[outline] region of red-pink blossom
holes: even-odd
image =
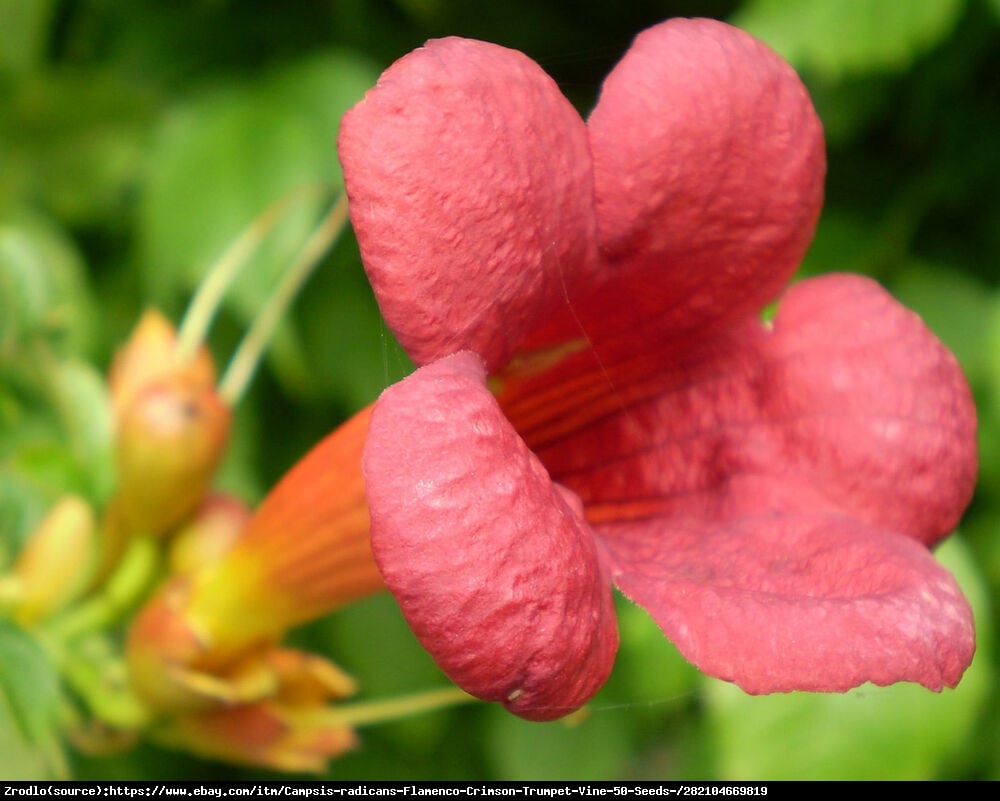
[[[798,77],[774,52],[740,30],[716,21],[674,19],[642,32],[605,82],[595,109],[585,123],[542,69],[522,53],[459,37],[432,41],[394,64],[343,121],[339,144],[354,226],[364,263],[385,318],[420,369],[384,392],[373,412],[363,461],[376,561],[417,636],[449,676],[470,692],[532,720],[558,717],[585,703],[607,679],[618,643],[611,585],[647,609],[684,656],[708,674],[735,682],[749,692],[840,691],[868,682],[915,681],[935,690],[956,684],[973,656],[974,632],[970,608],[952,577],[928,550],[955,527],[972,494],[976,476],[975,413],[969,389],[954,358],[919,320],[870,279],[837,273],[787,286],[810,243],[822,203],[825,158],[821,125]],[[762,322],[762,309],[778,299],[774,320]]]

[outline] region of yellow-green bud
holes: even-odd
[[[8,579],[14,590],[14,618],[27,626],[63,608],[84,590],[94,564],[96,533],[95,513],[86,501],[75,495],[65,495],[57,502],[32,532],[18,556]]]

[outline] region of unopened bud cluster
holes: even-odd
[[[88,697],[103,736],[76,734],[73,739],[103,748],[117,741],[113,726],[131,743],[138,733],[206,757],[282,770],[317,771],[356,742],[354,730],[331,713],[330,704],[354,694],[355,682],[327,659],[281,645],[286,629],[383,587],[367,546],[368,520],[359,468],[366,418],[337,437],[296,481],[287,481],[254,513],[243,501],[214,489],[214,479],[230,438],[231,411],[218,392],[215,364],[205,347],[184,348],[173,325],[160,312],[147,311],[112,362],[107,385],[112,424],[115,485],[108,501],[99,505],[72,493],[59,498],[34,528],[0,582],[0,613],[58,646],[67,655],[98,642],[108,658],[89,673],[74,667],[76,694]],[[116,688],[109,677],[125,676]],[[109,718],[98,710],[117,710]]]

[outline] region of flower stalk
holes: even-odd
[[[250,224],[227,248],[208,271],[186,311],[179,327],[178,344],[178,356],[182,362],[192,359],[204,341],[221,304],[225,294],[242,269],[267,236],[291,206],[300,200],[314,197],[326,191],[326,187],[319,185],[307,185],[294,188],[278,198],[254,219]]]
[[[219,389],[220,397],[231,406],[236,404],[245,391],[274,332],[289,307],[316,267],[335,242],[346,225],[348,217],[347,197],[343,193],[312,233],[289,269],[283,273],[281,280],[257,315],[237,349],[220,382]]]
[[[337,725],[358,728],[397,721],[413,716],[472,702],[478,702],[478,699],[459,688],[452,686],[375,701],[362,701],[309,712],[308,714],[331,725]]]

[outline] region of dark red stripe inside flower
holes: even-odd
[[[583,704],[606,681],[618,642],[611,585],[647,609],[682,653],[702,670],[756,693],[796,690],[842,691],[865,682],[913,681],[935,690],[958,683],[974,652],[971,608],[928,548],[953,529],[970,499],[976,476],[975,407],[957,362],[920,321],[870,279],[832,274],[786,287],[808,246],[821,208],[825,164],[822,128],[800,79],[780,58],[757,40],[721,22],[676,19],[644,31],[609,76],[588,122],[583,121],[547,75],[524,55],[495,45],[456,38],[436,40],[398,61],[343,121],[339,145],[360,252],[385,318],[420,369],[383,393],[373,412],[364,457],[374,556],[412,628],[445,672],[466,690],[534,720],[558,717]],[[761,310],[779,299],[772,322],[761,322]]]

